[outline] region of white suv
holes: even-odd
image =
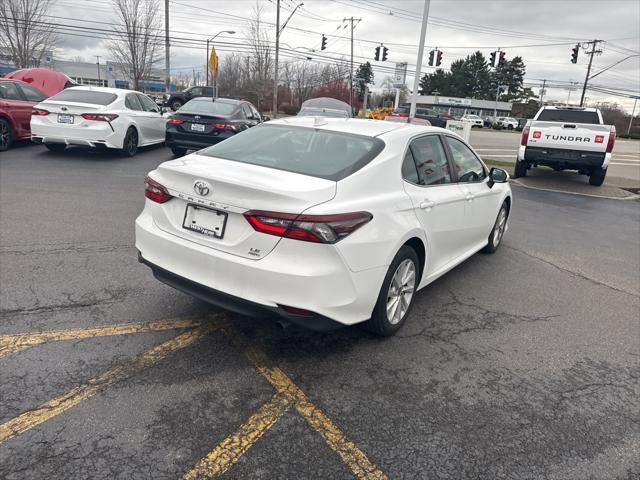
[[[466,114],[468,115],[464,115],[461,119],[463,121],[471,122],[472,124],[472,128],[477,127],[481,128],[484,126],[484,122],[480,116],[473,114]]]

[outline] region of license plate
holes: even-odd
[[[187,205],[183,222],[183,228],[214,238],[222,239],[224,234],[227,218],[227,213],[220,211],[196,205]]]
[[[74,122],[74,115],[64,114],[58,114],[57,121],[59,123],[69,124],[73,124]]]
[[[203,132],[205,131],[205,125],[201,124],[191,124],[191,129],[192,131]]]

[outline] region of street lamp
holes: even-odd
[[[206,61],[205,65],[206,73],[206,86],[209,86],[209,66],[208,68],[209,60],[209,45],[215,38],[224,33],[231,34],[235,34],[235,31],[228,30],[219,32],[211,38],[206,40]],[[215,77],[217,77],[217,70],[215,73]],[[214,85],[214,90],[218,86]],[[213,78],[217,82],[217,78]],[[214,97],[216,96],[215,94],[216,92],[214,91]]]

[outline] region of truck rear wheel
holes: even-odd
[[[527,176],[527,165],[523,162],[517,160],[515,165],[514,172],[514,178],[523,177]]]
[[[605,179],[606,173],[606,169],[598,168],[594,170],[590,173],[589,179],[589,183],[592,185],[597,186],[601,186],[603,183]]]

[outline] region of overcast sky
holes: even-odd
[[[502,48],[508,59],[520,54],[527,67],[526,82],[537,91],[544,78],[553,84],[584,81],[588,57],[581,49],[577,65],[570,62],[571,50],[576,43],[596,39],[605,40],[601,55],[594,57],[593,73],[630,55],[640,53],[640,0],[431,0],[425,54],[436,46],[444,52],[443,67],[447,69],[452,61],[480,49],[488,57],[491,51]],[[410,72],[415,68],[424,0],[301,0],[305,3],[291,18],[281,37],[282,46],[299,52],[283,51],[283,60],[305,61],[306,56],[312,57],[312,62],[329,62],[328,57],[349,58],[350,48],[348,23],[342,19],[352,16],[357,19],[354,34],[354,65],[370,60],[374,67],[376,85],[380,86],[396,62],[408,62]],[[231,45],[245,42],[248,19],[258,4],[267,30],[273,40],[275,34],[276,0],[170,0],[170,31],[182,46],[175,45],[170,53],[173,74],[204,68],[205,46],[186,42],[205,39],[223,30],[235,30],[235,35],[220,35],[215,43],[221,57],[232,51],[241,51],[243,47]],[[51,20],[61,24],[91,26],[97,29],[107,29],[114,16],[111,0],[55,0]],[[640,56],[626,60],[592,81],[593,85],[640,94]],[[94,55],[109,58],[104,40],[64,35],[57,51],[57,57],[67,59],[79,56],[95,61]],[[616,101],[631,110],[633,100],[588,91],[589,101]],[[384,43],[389,49],[388,62],[374,62],[373,57],[376,43]],[[281,0],[281,23],[287,18],[300,0]],[[569,93],[567,89],[551,88],[545,98],[566,100]],[[322,33],[329,37],[327,50],[319,52]],[[158,15],[164,21],[164,0],[160,0]],[[571,93],[571,100],[579,98],[578,90]],[[408,74],[407,85],[412,88],[413,78]],[[423,72],[434,70],[424,65]]]

